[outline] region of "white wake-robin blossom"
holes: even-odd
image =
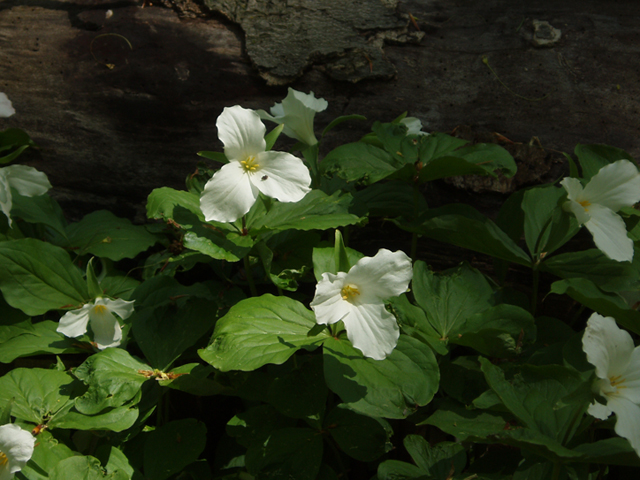
[[[622,208],[631,206],[640,200],[640,173],[635,165],[627,160],[620,160],[603,167],[591,179],[584,188],[577,178],[564,178],[561,183],[568,193],[568,200],[562,208],[573,213],[580,225],[585,225],[593,236],[596,246],[609,258],[619,261],[631,261],[633,257],[633,241],[628,237],[625,223],[621,217],[615,213]]]
[[[629,333],[619,328],[612,317],[604,317],[594,312],[589,319],[583,337],[583,349],[589,362],[596,367],[596,375],[598,379],[594,385],[594,390],[606,400],[606,404],[595,402],[589,406],[588,413],[597,418],[603,420],[615,413],[617,417],[615,428],[615,432],[628,440],[635,451],[640,457],[640,347],[635,347],[632,339]]]
[[[14,478],[15,473],[19,472],[24,467],[31,457],[34,451],[35,439],[31,433],[13,424],[0,425],[0,480],[10,480]]]
[[[414,117],[406,117],[399,121],[407,127],[407,134],[420,135],[429,135],[429,132],[422,132],[422,123],[418,118]]]
[[[279,124],[284,124],[283,133],[289,137],[304,143],[310,146],[318,143],[314,133],[314,118],[316,113],[323,111],[327,108],[328,104],[326,100],[322,98],[315,98],[313,91],[308,94],[289,88],[288,94],[281,103],[277,103],[270,109],[271,115],[263,110],[257,111],[262,119],[269,120]]]
[[[0,169],[0,208],[7,217],[10,227],[12,223],[10,213],[12,206],[12,197],[11,188],[15,189],[20,195],[31,197],[42,195],[48,191],[51,187],[46,174],[28,166],[22,165],[12,165]]]
[[[57,331],[72,339],[85,334],[89,323],[93,333],[93,337],[98,349],[102,350],[109,347],[117,347],[122,341],[122,331],[119,323],[114,313],[124,320],[132,314],[134,309],[133,301],[127,301],[120,299],[113,300],[108,298],[100,297],[78,309],[67,312],[61,319]]]
[[[315,312],[317,324],[334,324],[342,319],[347,332],[347,336],[355,348],[359,349],[367,357],[382,361],[396,347],[399,336],[399,329],[395,317],[385,309],[384,301],[391,297],[398,296],[406,291],[412,278],[412,266],[410,258],[402,251],[393,252],[381,248],[374,257],[363,257],[348,272],[326,273],[322,273],[322,280],[318,283],[311,307]]]
[[[232,222],[246,214],[255,202],[260,192],[282,202],[298,202],[310,191],[311,178],[308,169],[300,159],[288,153],[271,151],[265,151],[266,145],[264,137],[266,129],[255,111],[236,106],[226,108],[216,121],[220,140],[224,143],[224,152],[229,162],[213,175],[206,185],[200,199],[200,205],[207,221]]]
[[[6,94],[0,92],[0,118],[6,118],[11,116],[15,114],[15,110],[12,105],[11,101],[8,98]]]

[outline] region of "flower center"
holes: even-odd
[[[342,299],[349,301],[351,301],[356,297],[360,295],[360,292],[357,286],[352,284],[347,284],[349,285],[344,286],[341,291],[341,295]]]
[[[108,308],[104,305],[98,304],[100,305],[95,305],[93,308],[94,312],[98,314],[103,314],[107,312],[108,310]]]
[[[627,380],[620,375],[616,376],[613,376],[609,378],[611,386],[617,389],[627,388],[627,386],[623,384],[627,381]]]
[[[257,171],[259,169],[260,165],[256,163],[256,157],[254,156],[250,156],[245,160],[241,161],[242,166],[247,173],[253,173]]]
[[[1,452],[0,453],[0,466],[3,466],[7,464],[8,460],[8,459],[5,453]]]
[[[589,201],[585,200],[578,202],[585,210],[588,210],[588,207],[592,204]]]

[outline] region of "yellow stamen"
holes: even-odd
[[[94,312],[98,314],[103,314],[107,312],[108,312],[108,308],[104,305],[98,304],[93,307]]]
[[[7,455],[2,452],[0,452],[0,466],[4,466],[8,461]]]
[[[356,285],[349,284],[349,285],[344,286],[341,291],[341,295],[344,300],[350,301],[355,297],[359,295],[360,295],[360,291]]]
[[[619,389],[623,388],[627,388],[627,386],[623,385],[626,381],[626,379],[624,378],[620,378],[623,376],[619,375],[617,376],[613,376],[609,378],[612,387],[615,387]]]
[[[247,159],[240,162],[247,173],[253,173],[258,170],[260,166],[256,163],[256,159],[253,155],[247,158]]]
[[[588,207],[592,204],[589,201],[585,200],[578,202],[585,210],[588,210]]]

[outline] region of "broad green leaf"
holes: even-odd
[[[336,265],[335,248],[333,247],[325,247],[321,248],[313,248],[313,265],[315,278],[319,283],[322,279],[322,273],[329,273],[336,274],[339,270],[338,265]],[[350,248],[346,247],[346,256],[350,265],[354,265],[359,260],[364,257],[364,254]]]
[[[85,415],[72,410],[57,417],[49,423],[52,428],[58,428],[78,430],[108,430],[116,432],[120,432],[129,429],[135,423],[140,413],[136,407],[126,406],[121,406],[96,415]]]
[[[494,223],[471,207],[463,204],[451,204],[443,207],[427,210],[415,223],[402,219],[393,222],[402,229],[441,241],[476,251],[498,258],[530,267],[531,259],[512,239]]]
[[[324,369],[327,386],[340,396],[345,405],[356,412],[374,417],[397,418],[405,418],[415,412],[417,408],[430,402],[438,388],[439,372],[435,356],[430,348],[412,337],[401,335],[396,348],[386,359],[379,361],[364,357],[361,352],[353,347],[346,337],[335,338],[331,337],[324,342]]]
[[[396,460],[386,460],[378,465],[376,480],[431,480],[431,478],[425,471],[414,465],[404,462]]]
[[[281,429],[290,427],[296,424],[295,420],[280,415],[276,409],[270,405],[264,404],[249,408],[233,417],[227,424],[226,430],[229,436],[233,437],[240,445],[250,449],[254,447],[261,447],[273,432]],[[252,456],[253,452],[247,455]],[[258,457],[260,456],[260,452],[258,452]]]
[[[266,146],[266,152],[272,149],[275,143],[283,130],[285,126],[284,123],[278,125],[265,136]]]
[[[192,346],[206,333],[212,330],[215,322],[218,304],[209,300],[196,298],[190,298],[182,305],[171,304],[153,308],[146,308],[136,311],[131,320],[133,334],[139,346],[150,365],[163,371],[167,370],[174,361],[188,348]]]
[[[169,380],[159,380],[159,385],[188,393],[198,396],[208,396],[221,394],[226,392],[227,388],[220,384],[213,378],[209,378],[210,375],[215,375],[216,370],[209,365],[203,365],[195,363],[190,363],[171,370],[168,374]]]
[[[609,438],[592,443],[578,445],[574,450],[583,454],[583,459],[578,460],[592,463],[615,465],[626,465],[636,467],[640,467],[640,459],[635,451],[631,446],[628,440],[620,437]]]
[[[78,387],[78,382],[66,372],[36,368],[19,368],[12,371],[0,378],[0,406],[4,406],[13,399],[12,415],[18,419],[37,424],[45,424],[57,415],[64,414],[73,406],[73,402],[70,398],[74,389]]]
[[[59,442],[48,430],[42,430],[37,437],[37,445],[30,460],[23,468],[17,478],[21,478],[20,475],[29,480],[46,480],[50,478],[49,474],[60,461],[78,454],[74,452],[63,443]]]
[[[127,475],[127,479],[131,478],[134,474],[134,470],[125,454],[118,448],[106,444],[99,447],[96,452],[96,456],[100,459],[101,463],[110,475],[118,472],[123,472]]]
[[[336,407],[328,414],[325,420],[326,428],[343,452],[355,459],[364,462],[374,461],[385,453],[389,439],[383,426],[375,419],[344,408]]]
[[[8,304],[23,311],[28,315],[40,315],[50,310],[82,304],[88,296],[86,284],[76,267],[72,264],[68,254],[63,249],[35,239],[20,239],[0,242],[0,288]]]
[[[87,392],[75,401],[76,410],[85,414],[97,414],[109,407],[119,407],[133,398],[139,391],[142,385],[149,377],[143,373],[153,370],[149,366],[132,357],[126,350],[115,348],[108,348],[90,357],[81,365],[74,370],[74,375],[85,383],[89,388]]]
[[[9,128],[0,132],[0,164],[5,164],[11,162],[21,154],[24,150],[30,146],[35,146],[35,144],[26,132],[17,128]]]
[[[116,261],[126,258],[132,258],[144,251],[156,243],[156,237],[147,231],[144,226],[134,225],[127,219],[117,217],[107,210],[98,210],[87,215],[79,222],[67,226],[68,243],[64,246],[79,255],[90,254]]]
[[[407,188],[406,182],[402,181],[391,181],[382,183],[376,183],[354,193],[354,203],[357,205],[362,205],[363,210],[368,212],[371,217],[399,217],[404,216],[409,217],[414,211],[421,212],[427,210],[427,204],[423,195],[411,188]]]
[[[463,264],[456,268],[439,274],[430,271],[424,262],[419,261],[415,264],[412,285],[414,297],[419,306],[424,310],[431,325],[436,331],[440,338],[446,339],[463,332],[463,326],[467,319],[477,313],[487,310],[492,304],[493,291],[486,278],[477,270]]]
[[[337,117],[328,124],[325,128],[322,133],[322,138],[331,130],[340,124],[346,121],[356,120],[361,121],[366,121],[366,117],[356,114],[349,115],[345,115]]]
[[[330,336],[325,330],[315,336],[306,336],[310,329],[316,325],[314,314],[300,303],[286,297],[275,297],[268,294],[260,297],[249,298],[234,305],[225,316],[218,320],[213,335],[211,344],[207,348],[199,350],[199,356],[221,371],[236,370],[251,371],[269,363],[282,364],[301,347],[311,351]]]
[[[225,155],[225,154],[221,152],[209,151],[199,151],[196,155],[224,164],[229,163],[229,161]]]
[[[604,292],[588,279],[582,278],[573,278],[554,282],[551,286],[550,292],[557,294],[566,294],[588,308],[599,313],[604,316],[610,316],[616,319],[616,321],[626,328],[636,333],[640,334],[640,312],[633,309],[619,294]]]
[[[512,415],[506,414],[502,414],[476,409],[468,409],[463,406],[448,401],[438,406],[440,407],[426,420],[419,424],[427,424],[435,426],[445,432],[454,436],[462,441],[472,441],[486,439],[502,432],[507,431],[510,426],[509,420]]]
[[[425,438],[417,435],[407,435],[403,441],[404,445],[413,460],[419,468],[429,473],[432,478],[445,480],[451,477],[452,473],[461,473],[467,462],[465,451],[463,446],[459,443],[447,442],[441,442],[431,447]]]
[[[67,223],[61,208],[57,202],[47,194],[33,197],[23,196],[14,191],[12,193],[12,203],[11,214],[12,218],[20,218],[27,222],[37,224],[42,224],[52,228],[57,233],[63,237],[66,237],[66,229]]]
[[[44,354],[61,354],[87,352],[81,348],[77,340],[66,337],[55,330],[58,328],[59,323],[47,320],[34,324],[28,323],[29,327],[16,335],[2,341],[3,330],[9,327],[0,327],[0,363],[9,363],[20,357],[30,356]]]
[[[435,352],[441,355],[445,355],[448,353],[447,346],[447,339],[442,338],[436,331],[428,320],[425,313],[421,308],[412,304],[405,293],[400,296],[389,300],[394,314],[403,333],[418,339],[424,343],[428,344]]]
[[[452,360],[446,357],[439,360],[439,365],[441,373],[441,378],[440,382],[441,392],[465,405],[470,405],[482,394],[487,391],[488,387],[476,356],[459,356]]]
[[[124,471],[118,471],[111,474],[105,474],[99,460],[91,456],[74,456],[60,461],[50,473],[49,478],[53,480],[128,480],[129,476]]]
[[[360,223],[363,219],[348,212],[353,198],[348,194],[342,195],[339,191],[329,196],[320,190],[311,190],[300,202],[291,203],[274,202],[270,210],[263,216],[256,218],[248,225],[249,233],[253,236],[266,231],[279,231],[291,229],[300,230],[326,230]]]
[[[204,424],[192,418],[174,421],[163,425],[150,432],[144,446],[144,467],[145,479],[152,480],[165,480],[175,474],[180,472],[188,465],[197,460],[200,454],[204,449],[206,442],[206,436],[207,430]]]
[[[147,214],[148,218],[159,219],[169,219],[173,218],[174,208],[180,206],[195,214],[201,222],[205,221],[204,216],[200,208],[200,200],[198,196],[187,191],[177,190],[167,187],[161,187],[152,191],[147,200]]]
[[[331,176],[337,176],[349,182],[356,182],[366,185],[372,184],[392,174],[405,164],[396,160],[388,153],[381,149],[363,142],[356,142],[339,146],[327,155],[320,164],[321,173]]]
[[[577,157],[582,169],[583,177],[586,181],[590,180],[602,167],[621,159],[626,159],[634,163],[634,159],[625,151],[621,149],[605,145],[599,145],[595,144],[589,145],[584,145],[578,144],[575,149],[574,152]]]

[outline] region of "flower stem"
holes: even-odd
[[[245,274],[248,282],[251,294],[254,297],[258,295],[257,292],[252,273],[248,255],[247,255],[243,258],[244,264]]]

